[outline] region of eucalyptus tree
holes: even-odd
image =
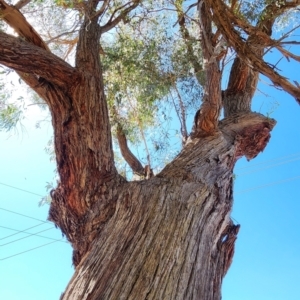
[[[168,123],[169,110],[173,108],[180,122],[179,139],[184,144],[188,137],[187,122],[188,115],[194,112],[195,108],[200,105],[201,91],[201,85],[197,79],[198,73],[193,69],[192,56],[187,52],[191,51],[194,59],[200,60],[201,52],[196,37],[198,33],[193,23],[188,26],[191,32],[188,45],[178,32],[178,28],[173,31],[172,26],[176,23],[177,15],[174,5],[171,12],[167,11],[158,16],[147,7],[146,13],[148,18],[134,16],[129,24],[119,25],[113,38],[106,40],[104,36],[101,41],[103,50],[102,62],[106,92],[106,96],[110,113],[113,136],[117,141],[121,152],[135,174],[141,177],[145,176],[144,167],[134,159],[127,149],[127,139],[134,145],[141,145],[144,150],[146,165],[157,172],[166,158],[166,152],[171,153],[168,144],[168,130],[163,126],[164,120]],[[151,134],[155,130],[155,135]]]
[[[0,64],[16,71],[22,80],[48,105],[52,118],[57,169],[60,179],[58,186],[52,190],[49,217],[62,231],[72,245],[75,273],[60,299],[220,299],[221,283],[232,261],[235,241],[240,227],[229,218],[233,202],[233,169],[236,161],[243,155],[252,160],[267,144],[276,121],[250,110],[260,73],[268,77],[273,84],[289,93],[299,102],[300,90],[298,83],[290,81],[277,70],[274,62],[267,62],[265,54],[273,48],[288,59],[298,61],[300,57],[286,49],[285,45],[298,44],[290,37],[296,28],[287,27],[287,33],[279,37],[271,34],[277,19],[297,12],[300,1],[241,1],[205,0],[194,2],[179,0],[167,2],[100,0],[56,1],[55,16],[49,7],[52,2],[22,0],[14,4],[0,0],[1,19],[13,29],[17,36],[5,33],[5,25],[0,33]],[[201,103],[195,112],[193,129],[187,138],[186,129],[182,129],[183,146],[179,154],[158,173],[152,173],[150,163],[143,165],[128,147],[126,135],[142,126],[152,126],[155,105],[178,90],[178,111],[183,125],[185,110],[179,107],[189,100],[180,96],[183,78],[193,78],[200,86]],[[182,44],[169,48],[155,41],[156,33],[142,26],[136,19],[160,18],[160,12],[174,10],[174,25],[164,33],[180,36]],[[112,125],[120,145],[121,152],[133,171],[142,176],[142,181],[128,181],[117,172],[112,146]],[[228,57],[234,57],[227,86],[222,90],[223,69]],[[54,16],[43,20],[35,29],[29,22],[32,6],[37,14]],[[53,17],[64,21],[57,36],[53,35]],[[148,35],[143,47],[137,40],[143,34]],[[39,31],[52,35],[46,43]],[[191,23],[198,28],[198,37],[192,34]],[[189,14],[197,7],[196,15]],[[112,37],[105,35],[110,30]],[[179,58],[180,49],[184,55]]]

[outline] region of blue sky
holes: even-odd
[[[293,300],[299,299],[300,257],[300,219],[298,215],[300,208],[300,192],[299,188],[300,180],[300,133],[298,123],[300,112],[300,108],[294,99],[285,93],[268,87],[261,82],[259,87],[269,94],[269,98],[257,92],[253,105],[254,110],[266,113],[274,106],[278,106],[271,115],[278,122],[272,133],[272,137],[265,151],[252,161],[248,162],[243,158],[237,164],[235,170],[236,178],[234,191],[235,197],[232,216],[241,226],[237,241],[235,254],[232,266],[224,280],[223,291],[223,300],[253,299],[260,300],[280,300],[284,299]],[[299,77],[299,73],[294,72],[290,69],[294,76]]]
[[[32,121],[24,121],[25,131],[18,130],[18,134],[0,132],[1,155],[0,162],[0,226],[6,227],[17,230],[23,230],[35,226],[37,227],[27,230],[32,233],[40,232],[40,235],[60,240],[62,237],[59,230],[54,228],[53,223],[45,223],[48,211],[48,206],[38,207],[38,202],[41,197],[2,185],[7,184],[42,195],[46,195],[45,184],[53,178],[54,165],[49,162],[49,158],[43,150],[51,134],[51,129],[48,124],[41,129],[35,129]],[[58,299],[73,272],[71,264],[71,247],[65,242],[56,242],[29,252],[8,258],[8,257],[53,241],[45,238],[34,236],[23,239],[27,234],[21,233],[10,237],[15,231],[0,227],[0,298],[12,300],[23,299]],[[20,213],[40,220],[34,220],[11,212]]]

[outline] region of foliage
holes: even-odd
[[[19,121],[20,120],[20,116],[22,113],[22,112],[16,105],[12,104],[8,104],[6,105],[1,102],[2,98],[0,101],[0,129],[4,129],[7,131],[8,131],[15,127]]]
[[[131,145],[143,150],[145,154],[142,158],[143,162],[147,161],[147,157],[151,152],[151,160],[157,162],[153,165],[156,169],[162,166],[162,162],[169,159],[171,153],[168,149],[170,138],[170,111],[179,110],[179,97],[184,100],[182,114],[178,114],[179,119],[183,113],[185,121],[188,113],[194,113],[195,107],[199,107],[202,90],[188,53],[186,40],[180,34],[176,23],[177,13],[173,6],[168,6],[174,10],[169,11],[164,8],[163,13],[160,17],[151,13],[152,5],[144,6],[133,16],[129,24],[121,24],[113,35],[107,34],[102,39],[102,47],[104,51],[102,59],[107,97],[111,115],[112,125],[121,124],[127,138],[131,143]],[[201,52],[196,37],[198,33],[197,28],[193,22],[188,22],[188,26],[192,34],[191,42],[194,55],[201,61]],[[178,144],[173,151],[177,153],[180,148]],[[178,129],[173,131],[181,139]]]
[[[11,96],[12,92],[16,90],[15,81],[11,76],[11,70],[4,68],[0,73],[1,77],[0,86],[0,130],[10,131],[16,127],[18,123],[22,120],[24,113],[25,109],[23,100],[24,100],[23,96],[19,95],[15,101],[12,101]]]

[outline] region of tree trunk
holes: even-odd
[[[231,263],[234,250],[234,243],[240,225],[234,225],[230,218],[232,204],[233,168],[237,159],[242,155],[252,158],[264,148],[269,138],[269,132],[274,126],[274,121],[257,114],[251,113],[235,117],[235,122],[228,120],[220,124],[221,131],[212,136],[190,142],[183,150],[179,156],[160,173],[149,180],[136,182],[119,182],[119,186],[113,185],[107,193],[114,201],[114,211],[109,220],[100,227],[86,254],[81,260],[71,281],[61,299],[214,299],[221,299],[220,293],[222,280]],[[95,219],[95,214],[91,212],[93,219],[85,221],[88,223]]]

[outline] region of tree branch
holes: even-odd
[[[0,63],[19,72],[27,73],[44,78],[48,81],[62,87],[66,87],[70,82],[74,83],[78,77],[77,71],[67,63],[53,54],[43,49],[32,44],[2,32],[0,32]]]
[[[285,12],[300,5],[300,0],[294,0],[290,1],[271,1],[271,3],[267,5],[261,15],[261,17],[257,25],[258,28],[263,31],[267,30],[268,35],[270,36],[272,32],[272,28],[277,18]]]
[[[266,11],[270,11],[274,5],[274,3],[267,6],[261,14],[261,16],[267,15],[265,17],[261,17],[257,24],[257,26],[255,27],[236,17],[231,8],[227,7],[228,12],[230,15],[232,21],[240,26],[245,32],[249,34],[247,41],[248,44],[256,44],[255,52],[260,58],[262,57],[264,48],[272,43],[270,36],[272,32],[272,27],[274,23],[275,19],[272,13],[268,15]],[[244,91],[249,80],[249,77],[252,77],[253,84],[251,84],[253,87],[251,92],[249,93],[251,99],[255,91],[258,79],[258,72],[252,71],[250,67],[246,64],[237,56],[231,70],[229,82],[227,90],[230,93],[240,91]],[[274,6],[277,8],[277,5]]]
[[[0,1],[0,9],[1,17],[10,27],[14,29],[17,34],[25,39],[29,42],[39,47],[49,51],[49,48],[32,26],[28,23],[26,19],[20,11],[13,6],[8,5],[5,1],[1,0]]]
[[[251,110],[251,102],[257,87],[259,72],[255,70],[240,57],[238,55],[235,59],[231,69],[228,86],[223,95],[224,116],[227,117],[232,114],[249,111]],[[230,8],[222,3],[219,4],[222,5],[221,10],[226,12],[231,20],[232,24],[236,24],[249,35],[246,43],[252,47],[252,51],[259,59],[263,60],[264,51],[265,47],[273,45],[279,49],[282,53],[285,49],[280,49],[274,45],[279,44],[270,38],[272,32],[272,28],[276,18],[286,10],[291,8],[294,4],[285,6],[276,2],[273,2],[265,7],[255,27],[251,25],[242,19],[238,18],[233,11],[234,5],[232,4]]]
[[[45,84],[42,79],[43,78],[39,79],[38,76],[30,74],[17,71],[17,73],[24,82],[31,88],[43,99],[47,99],[46,97],[46,93]]]
[[[200,109],[196,114],[193,131],[191,135],[192,137],[205,136],[212,134],[218,130],[218,119],[220,114],[221,104],[221,74],[219,66],[220,54],[222,39],[215,45],[212,44],[213,36],[212,30],[211,13],[206,4],[206,1],[199,1],[199,12],[201,45],[203,57],[203,64],[206,80],[204,88],[204,95]]]
[[[123,7],[125,7],[128,3],[116,9],[113,13],[110,19],[105,25],[101,26],[101,33],[104,33],[110,30],[123,20],[124,21],[127,16],[132,10],[138,6],[141,1],[142,0],[133,0],[133,4],[121,11],[121,12],[117,17],[113,18],[116,13]]]
[[[255,41],[260,45],[262,44],[262,40],[264,45],[272,45],[274,42],[270,39],[271,31],[273,25],[277,17],[284,13],[286,11],[296,7],[300,4],[300,0],[297,0],[293,2],[280,3],[279,6],[278,1],[274,1],[265,8],[261,14],[261,17],[256,26],[252,25],[243,19],[236,16],[232,8],[228,7],[224,2],[219,0],[214,2],[213,0],[208,0],[207,3],[213,10],[214,14],[217,9],[221,14],[222,12],[222,17],[226,18],[231,21],[231,25],[237,26],[244,31],[248,35],[256,36],[257,40]]]
[[[31,2],[31,0],[21,0],[17,2],[17,3],[13,6],[19,10]]]
[[[104,0],[102,5],[100,9],[92,16],[92,20],[94,18],[99,18],[104,13],[107,8],[110,1],[111,0]]]
[[[283,55],[284,56],[289,60],[289,57],[299,62],[300,62],[300,56],[298,55],[296,55],[288,51],[282,47],[280,46],[276,46],[276,47]]]
[[[183,100],[176,85],[176,83],[174,83],[173,87],[177,95],[178,101],[179,103],[178,108],[175,102],[175,100],[171,92],[171,97],[174,107],[176,113],[180,123],[180,128],[182,139],[182,146],[184,146],[185,145],[188,138],[188,133],[186,123],[186,113],[184,105]]]
[[[40,95],[44,95],[42,88],[45,83],[40,81],[39,77],[43,77],[53,83],[57,84],[61,87],[65,87],[68,82],[74,82],[78,76],[73,68],[65,62],[51,53],[47,45],[18,9],[29,3],[31,1],[23,0],[19,1],[15,6],[8,5],[4,0],[0,0],[0,10],[2,19],[11,27],[15,30],[15,32],[23,39],[19,39],[6,34],[4,32],[0,32],[0,51],[2,54],[0,58],[1,63],[17,71],[20,77],[32,88]]]
[[[227,14],[228,8],[222,1],[218,0],[207,0],[207,3],[210,7],[213,13],[212,19],[216,25],[221,31],[224,36],[231,47],[235,49],[238,55],[243,61],[245,63],[255,71],[258,71],[267,77],[273,82],[275,86],[279,86],[296,98],[297,102],[300,102],[300,89],[292,84],[284,77],[279,74],[271,67],[258,56],[253,48],[255,46],[247,42],[244,42],[240,35],[236,30],[232,24],[237,24],[238,18],[234,17],[234,21],[230,16],[230,14]],[[256,30],[256,35],[259,37],[267,37],[269,36],[265,33],[258,31],[262,34],[258,34],[257,29]],[[252,31],[252,28],[248,27],[246,28],[250,28],[249,32]]]
[[[188,57],[188,58],[194,69],[196,76],[197,79],[200,85],[204,86],[205,83],[202,75],[203,67],[201,63],[199,63],[198,58],[195,56],[194,51],[192,44],[192,37],[191,37],[187,28],[185,25],[185,14],[183,11],[182,4],[183,0],[176,0],[175,3],[178,18],[178,22],[181,34],[186,46]]]
[[[118,123],[117,132],[117,137],[122,156],[129,165],[134,173],[139,174],[137,175],[143,176],[145,175],[145,171],[141,163],[131,151],[128,146],[126,137],[123,130],[121,125],[119,124]]]

